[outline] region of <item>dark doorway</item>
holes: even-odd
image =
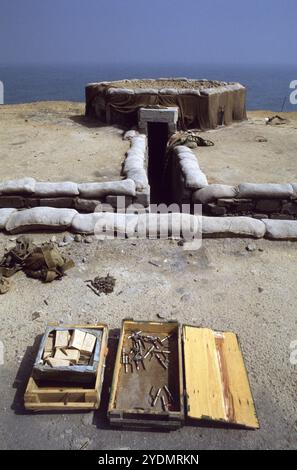
[[[166,147],[168,139],[168,124],[166,123],[152,122],[148,124],[148,175],[151,192],[150,200],[152,204],[157,204],[163,202],[167,203],[168,195],[168,189],[164,178]]]

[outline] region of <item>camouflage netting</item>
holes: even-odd
[[[98,117],[102,121],[112,124],[116,123],[131,126],[138,124],[138,110],[142,107],[162,107],[179,106],[179,116],[178,127],[184,130],[194,128],[205,130],[215,128],[219,125],[226,125],[246,119],[246,109],[245,100],[246,91],[242,84],[205,80],[171,79],[148,79],[144,80],[126,80],[111,82],[92,83],[86,86],[86,116]]]

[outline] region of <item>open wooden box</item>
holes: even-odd
[[[76,327],[75,328],[87,333],[90,333],[97,338],[94,350],[90,358],[90,365],[73,365],[70,367],[56,367],[54,368],[44,363],[43,359],[44,348],[49,335],[58,331],[73,331],[74,327],[70,328],[66,326],[48,326],[42,339],[33,368],[32,376],[35,380],[46,381],[64,382],[89,383],[96,379],[97,371],[99,365],[103,328],[93,328],[89,326],[88,328]]]
[[[54,382],[47,379],[46,371],[38,371],[40,375],[36,375],[36,369],[33,369],[33,373],[29,380],[24,397],[25,408],[28,410],[38,411],[51,410],[90,410],[99,408],[107,350],[108,332],[107,326],[102,323],[97,325],[66,325],[62,327],[65,329],[82,329],[90,332],[99,331],[101,340],[100,349],[95,353],[97,354],[95,375],[90,374],[88,370],[84,371],[88,380],[81,381],[81,376],[84,372],[73,371],[73,380],[71,380],[71,372],[63,370],[63,367],[58,373],[61,380],[58,382],[56,377]],[[41,348],[38,352],[37,357],[37,363],[44,341],[44,336],[41,344]],[[54,329],[58,325],[51,325],[46,334],[49,330]]]
[[[176,429],[182,426],[185,420],[210,421],[220,423],[226,423],[252,429],[259,427],[246,371],[236,335],[230,332],[224,333],[186,325],[181,328],[177,322],[168,322],[164,323],[124,320],[118,347],[108,410],[108,414],[111,425],[118,426],[151,428]],[[123,360],[123,351],[129,350],[131,333],[140,332],[146,335],[155,335],[162,339],[169,334],[168,347],[170,351],[167,370],[156,360],[145,361],[145,367],[140,367],[138,371],[127,370]],[[171,406],[166,411],[158,399],[156,406],[152,406],[152,397],[150,393],[152,386],[155,390],[166,385],[172,395]]]

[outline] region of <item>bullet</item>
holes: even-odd
[[[154,408],[160,395],[162,389],[160,388],[159,388],[156,394],[154,399],[153,400],[152,405]]]
[[[168,409],[168,407],[165,400],[164,396],[162,394],[161,398],[162,406],[164,411],[167,411]]]
[[[160,358],[159,354],[156,354],[156,357],[162,366],[163,368],[167,370],[168,368],[167,364]]]
[[[169,400],[173,401],[173,397],[170,391],[166,385],[163,387],[167,394]]]

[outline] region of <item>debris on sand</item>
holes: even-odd
[[[198,146],[213,146],[214,144],[212,141],[205,139],[200,136],[200,131],[196,130],[190,130],[188,131],[179,131],[172,135],[168,142],[167,147],[168,145],[168,150],[178,145],[185,145],[191,148],[194,148]]]
[[[56,279],[60,279],[64,275],[66,270],[74,267],[74,262],[70,259],[66,259],[52,243],[45,243],[40,246],[35,246],[31,238],[25,236],[21,236],[16,239],[16,245],[6,253],[0,261],[0,293],[5,293],[9,290],[10,284],[7,279],[12,276],[17,272],[21,270],[29,277],[39,279],[44,282],[50,282]]]
[[[266,122],[267,125],[281,125],[288,124],[289,120],[278,115],[275,115],[267,119]]]
[[[112,293],[114,289],[116,280],[115,278],[109,275],[109,272],[106,277],[102,277],[96,276],[93,280],[89,280],[85,281],[87,285],[96,295],[100,296],[101,293],[105,293],[106,295]]]
[[[4,277],[0,277],[0,295],[8,292],[10,288],[10,281]]]

